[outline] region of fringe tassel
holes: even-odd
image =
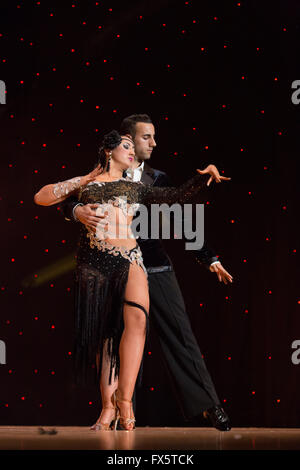
[[[116,276],[106,277],[96,269],[88,265],[82,265],[76,270],[75,285],[75,325],[74,368],[75,382],[79,384],[99,384],[102,366],[103,348],[107,341],[107,350],[110,357],[110,365],[109,384],[111,384],[113,372],[116,379],[119,375],[120,364],[119,357],[119,345],[124,327],[123,314],[123,305],[125,290],[128,278],[129,268],[129,263],[124,263],[124,270]]]

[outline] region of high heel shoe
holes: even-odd
[[[131,411],[131,415],[133,415],[132,405],[132,401],[118,398],[117,394],[117,392],[115,396],[116,402],[116,417],[114,425],[114,429],[117,430],[124,430],[131,431],[135,429],[135,418],[128,418],[121,416],[121,412],[118,403],[130,403],[131,405],[130,409]]]
[[[116,403],[115,392],[114,392],[111,398],[111,399],[113,406],[109,406],[103,407],[99,418],[96,423],[92,426],[90,428],[91,430],[100,431],[98,430],[103,430],[107,431],[112,430],[115,428],[116,414],[117,412],[116,407]],[[114,411],[114,416],[110,423],[107,423],[101,422],[101,417],[104,409],[113,409]]]

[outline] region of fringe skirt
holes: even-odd
[[[147,275],[143,262],[142,254],[138,245],[129,250],[122,247],[116,247],[105,241],[97,241],[97,247],[83,235],[79,243],[79,249],[77,253],[77,264],[75,274],[75,331],[74,354],[74,374],[75,382],[79,384],[99,384],[101,374],[103,351],[105,346],[110,360],[110,366],[109,383],[119,376],[120,363],[119,354],[119,345],[124,327],[123,312],[125,291],[128,278],[130,263],[138,263]],[[143,365],[142,361],[137,380],[137,384],[141,386]],[[146,340],[148,336],[149,324],[148,315],[146,315]]]

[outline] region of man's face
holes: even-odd
[[[150,159],[153,149],[157,146],[154,138],[155,134],[155,129],[153,125],[154,124],[138,122],[136,125],[136,134],[134,139],[135,151],[135,156],[137,160],[142,161]]]

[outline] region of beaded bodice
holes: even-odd
[[[135,238],[130,228],[130,224],[134,215],[138,209],[140,204],[134,201],[139,201],[139,193],[137,189],[138,184],[128,181],[125,177],[118,180],[110,182],[91,182],[82,189],[78,199],[84,204],[91,203],[99,203],[100,205],[96,211],[96,215],[105,215],[106,217],[99,222],[96,232],[96,238],[101,240],[108,239],[126,239]],[[94,234],[91,231],[88,235],[91,240],[95,238]]]
[[[115,181],[107,182],[94,181],[81,188],[79,194],[79,199],[83,204],[94,203],[99,203],[101,204],[126,198],[128,205],[136,204],[167,203],[167,204],[180,203],[188,203],[195,194],[205,187],[207,180],[207,175],[197,174],[178,187],[157,187],[146,185],[139,181],[135,183],[128,178],[121,178]]]
[[[148,205],[151,204],[161,204],[188,203],[195,194],[204,187],[208,178],[198,174],[179,187],[157,187],[146,185],[141,182],[134,182],[126,178],[121,178],[115,181],[105,182],[96,181],[88,183],[86,186],[80,188],[79,197],[80,202],[84,204],[94,204],[98,203],[100,205],[96,212],[97,215],[103,214],[107,211],[107,217],[98,224],[95,234],[85,226],[84,228],[86,235],[90,240],[90,246],[98,246],[101,241],[106,240],[115,242],[121,240],[135,238],[131,231],[130,226],[134,215],[139,208],[140,204]],[[125,242],[115,244],[128,246]],[[132,247],[132,240],[129,246]]]
[[[128,204],[136,204],[139,199],[140,188],[140,184],[131,181],[125,178],[120,178],[119,180],[108,182],[95,181],[90,183],[82,188],[81,189],[79,195],[79,200],[84,204],[93,203],[108,204],[112,203],[116,206],[118,201],[119,207],[125,209],[125,197]]]

